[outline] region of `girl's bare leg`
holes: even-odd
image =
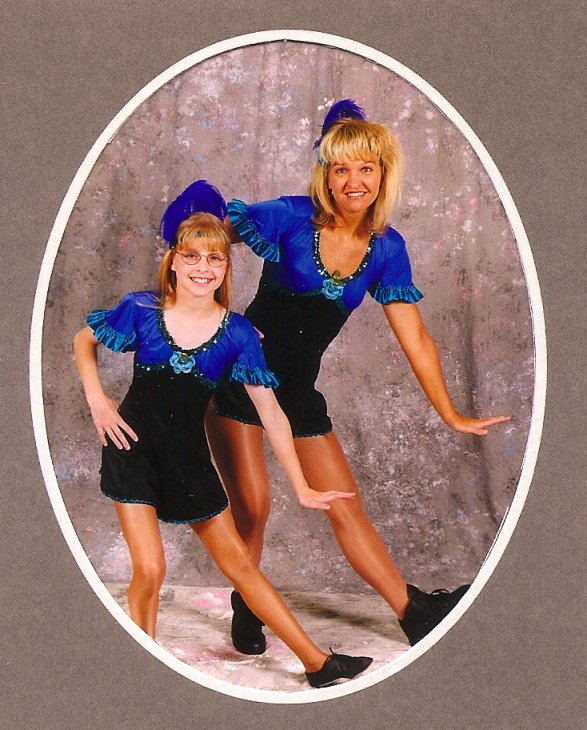
[[[296,449],[307,480],[312,488],[322,491],[334,489],[356,493],[355,499],[334,502],[326,513],[330,520],[337,540],[345,556],[353,569],[386,600],[398,617],[402,619],[408,602],[407,587],[385,545],[365,514],[356,484],[337,437],[332,432],[323,436],[295,439]],[[262,429],[209,413],[206,422],[208,437],[234,512],[237,529],[255,557],[260,559],[269,506],[269,484],[264,460]]]
[[[252,611],[283,640],[286,645],[299,657],[307,672],[315,672],[322,668],[328,655],[321,651],[309,638],[271,585],[261,573],[243,541],[237,532],[231,512],[227,509],[219,515],[204,522],[193,523],[191,527],[202,541],[219,568],[240,593]]]
[[[128,604],[131,617],[148,635],[155,639],[155,633],[159,599],[159,593],[165,574],[166,567],[160,531],[155,508],[149,505],[114,502],[122,531],[130,551],[132,563],[132,577],[128,590]]]
[[[244,424],[228,418],[217,416],[208,410],[205,423],[207,434],[220,475],[229,497],[233,516],[238,532],[246,544],[254,560],[259,566],[262,555],[265,529],[270,509],[270,489],[263,448],[263,431],[260,427]]]

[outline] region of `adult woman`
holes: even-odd
[[[361,109],[348,99],[334,105],[325,120],[320,138],[316,143],[318,157],[310,187],[310,197],[289,197],[248,206],[238,200],[230,202],[227,224],[233,241],[244,240],[265,262],[259,289],[245,316],[264,334],[263,348],[269,366],[282,381],[276,394],[291,424],[300,461],[309,484],[319,492],[332,484],[358,496],[350,503],[334,505],[328,514],[337,540],[349,563],[391,606],[412,645],[421,639],[455,606],[469,586],[463,586],[452,593],[441,590],[428,595],[403,581],[386,547],[364,513],[355,482],[328,417],[324,398],[314,387],[323,352],[368,291],[383,306],[389,325],[398,339],[424,391],[445,423],[458,432],[485,435],[488,427],[508,418],[473,419],[460,415],[453,406],[444,383],[437,350],[422,321],[416,302],[422,297],[412,281],[410,264],[402,237],[387,224],[400,187],[402,160],[400,146],[386,126],[367,121]],[[230,497],[237,528],[253,554],[260,560],[269,505],[267,477],[262,459],[262,432],[245,394],[232,384],[221,387],[215,398],[214,412],[208,415],[206,425],[212,448]],[[233,634],[248,637],[237,648],[255,653],[263,650],[264,642],[259,622],[244,610],[234,614]]]
[[[308,487],[297,459],[288,424],[272,392],[277,380],[266,367],[255,330],[245,318],[228,310],[231,286],[230,243],[220,220],[209,212],[197,212],[173,227],[172,245],[159,266],[159,291],[130,292],[113,310],[95,310],[88,318],[88,324],[75,338],[75,358],[102,448],[101,491],[114,501],[120,525],[130,551],[133,570],[127,597],[131,618],[154,639],[160,589],[165,573],[165,561],[158,521],[189,524],[224,574],[242,591],[247,600],[302,661],[310,686],[320,687],[342,678],[354,677],[371,663],[371,658],[323,653],[305,634],[274,589],[261,574],[235,528],[224,490],[212,465],[204,431],[204,415],[216,383],[224,371],[244,384],[264,423],[276,453],[303,505],[327,510],[331,501],[348,496],[334,492],[316,494]],[[134,378],[120,409],[105,393],[99,378],[96,349],[100,342],[116,352],[135,351]],[[203,181],[197,181],[183,194],[191,209],[219,210],[224,205],[220,193]],[[179,200],[179,219],[184,218],[184,200]]]

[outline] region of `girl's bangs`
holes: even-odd
[[[181,252],[191,249],[196,249],[203,248],[207,251],[218,251],[230,256],[230,240],[221,223],[219,222],[212,225],[196,225],[192,227],[188,227],[183,231],[180,232],[179,239],[175,247],[176,251]]]
[[[227,243],[227,240],[221,237],[215,232],[211,232],[197,231],[185,236],[175,247],[176,252],[183,252],[194,249],[199,249],[203,247],[206,251],[216,251],[226,253],[230,251],[230,243]]]

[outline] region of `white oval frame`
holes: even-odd
[[[190,55],[174,64],[144,87],[122,108],[100,135],[81,164],[60,207],[48,241],[38,280],[32,316],[30,350],[30,392],[34,432],[41,468],[52,506],[67,543],[85,578],[104,605],[129,634],[155,657],[179,674],[206,687],[230,696],[259,702],[293,704],[316,702],[343,696],[373,685],[394,674],[415,660],[440,639],[459,619],[476,598],[497,565],[515,528],[529,490],[539,450],[545,406],[547,363],[544,317],[539,284],[529,243],[521,220],[507,186],[488,152],[465,120],[438,91],[412,71],[394,59],[370,47],[343,37],[312,31],[290,30],[273,30],[241,35],[216,43]],[[52,463],[45,422],[42,391],[42,333],[47,293],[56,256],[68,221],[79,194],[100,154],[122,125],[148,97],[176,76],[199,63],[221,53],[245,46],[287,40],[330,46],[359,55],[395,72],[428,97],[461,132],[474,149],[490,178],[503,205],[517,244],[528,289],[533,328],[535,377],[530,428],[517,489],[491,547],[469,591],[445,620],[413,648],[383,667],[353,681],[323,689],[297,692],[283,692],[242,687],[212,677],[182,662],[154,641],[135,624],[109,593],[90,562],[74,529],[63,500]]]

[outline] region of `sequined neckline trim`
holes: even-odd
[[[201,352],[205,352],[217,343],[224,332],[230,320],[232,313],[227,309],[220,324],[214,335],[208,340],[196,347],[187,349],[179,347],[175,342],[173,338],[167,329],[164,318],[164,311],[160,308],[156,313],[157,323],[164,341],[174,350],[189,355],[195,355]]]
[[[321,258],[319,249],[320,239],[320,231],[316,228],[313,238],[313,257],[317,270],[324,279],[335,281],[341,285],[347,284],[362,274],[368,264],[374,247],[376,236],[376,232],[371,232],[368,244],[364,256],[356,270],[351,274],[345,277],[336,277],[336,272],[330,274],[324,265]]]

